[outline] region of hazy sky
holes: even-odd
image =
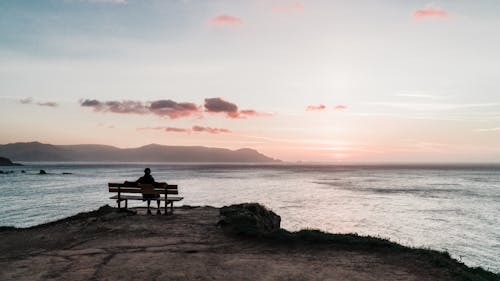
[[[132,147],[153,143],[172,145],[198,145],[232,148],[250,147],[282,160],[445,162],[453,161],[500,162],[500,1],[449,0],[436,2],[405,0],[340,1],[232,0],[44,0],[37,1],[0,0],[0,143],[36,140],[56,144],[96,143]]]

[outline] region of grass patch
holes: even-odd
[[[261,237],[274,243],[289,244],[324,245],[330,245],[342,250],[363,251],[377,251],[385,253],[401,253],[410,254],[416,258],[428,261],[431,265],[444,270],[448,272],[453,279],[459,281],[491,281],[500,280],[500,275],[486,270],[480,267],[469,267],[462,263],[452,258],[449,253],[428,249],[408,247],[392,242],[386,239],[369,236],[361,236],[357,234],[338,234],[328,233],[318,230],[301,230],[296,232],[292,232],[282,229],[276,231],[262,236]]]

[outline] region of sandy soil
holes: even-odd
[[[0,280],[420,280],[451,280],[444,271],[410,254],[341,250],[331,246],[314,246],[274,244],[256,239],[243,238],[226,235],[216,224],[218,220],[218,209],[210,207],[195,208],[177,208],[174,215],[145,215],[141,209],[138,215],[130,215],[111,213],[72,219],[28,229],[1,229],[0,234]]]

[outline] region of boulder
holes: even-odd
[[[228,206],[225,206],[220,209],[220,219],[218,223],[224,230],[234,234],[252,236],[260,236],[268,234],[280,229],[281,217],[272,211],[257,203],[245,203]]]

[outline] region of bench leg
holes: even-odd
[[[171,203],[171,212],[173,215],[173,200]]]
[[[128,201],[126,198],[125,203],[125,209],[129,208],[128,207]]]
[[[118,208],[120,211],[121,207],[121,200],[118,199],[117,202]]]
[[[168,201],[165,200],[164,211],[164,215],[167,215],[167,211]]]

